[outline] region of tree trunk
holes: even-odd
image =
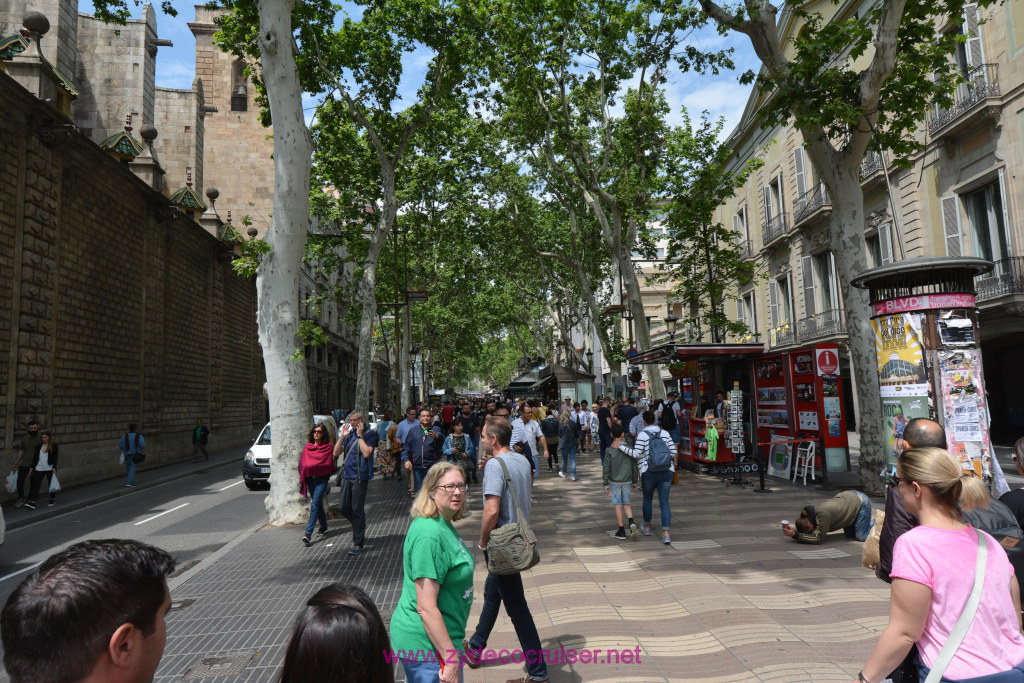
[[[413,406],[411,394],[412,380],[412,374],[410,361],[411,327],[411,304],[407,304],[403,309],[403,334],[399,361],[402,369],[401,378],[401,393],[396,410],[396,418],[399,412]]]
[[[300,523],[308,514],[308,506],[299,494],[298,461],[310,428],[312,411],[305,363],[291,358],[303,344],[299,334],[299,281],[309,214],[310,140],[302,113],[300,79],[295,65],[291,25],[292,0],[259,2],[262,71],[274,127],[275,186],[272,221],[264,239],[270,248],[257,270],[258,312],[258,332],[265,364],[272,432],[271,491],[266,500],[270,525]]]
[[[361,313],[358,342],[357,381],[353,409],[366,411],[372,409],[369,394],[372,387],[372,365],[374,353],[373,340],[373,324],[377,310],[376,286],[379,256],[390,234],[396,214],[395,179],[394,169],[387,165],[382,164],[381,174],[383,201],[382,210],[370,242],[360,283],[360,291]]]
[[[851,279],[867,269],[866,251],[862,228],[855,230],[849,226],[864,226],[864,209],[863,194],[857,170],[833,168],[832,213],[829,225],[831,248],[837,256],[835,260],[840,287],[843,292],[852,371],[856,380],[860,445],[859,472],[862,491],[874,495],[883,493],[879,474],[884,467],[885,453],[882,432],[882,419],[874,333],[870,322],[871,308],[867,290],[849,287]]]
[[[627,295],[630,313],[633,318],[633,324],[638,351],[643,352],[651,348],[651,338],[647,323],[640,286],[629,252],[619,250],[616,255],[622,279]],[[666,389],[661,374],[661,364],[648,364],[645,368],[652,398],[666,398]]]

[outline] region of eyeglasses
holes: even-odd
[[[466,492],[469,488],[468,484],[463,483],[461,484],[456,484],[448,483],[450,484],[439,485],[435,488],[442,489],[448,493],[451,494],[457,489],[462,492]]]
[[[891,474],[886,477],[886,484],[891,487],[897,488],[904,479],[900,477],[895,474]]]
[[[320,429],[314,429],[313,432],[313,434],[323,434],[324,432],[324,430]]]

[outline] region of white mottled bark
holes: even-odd
[[[293,353],[303,345],[299,335],[299,281],[309,214],[310,138],[302,115],[301,86],[294,58],[291,25],[292,0],[261,0],[259,4],[260,22],[259,43],[262,61],[262,76],[266,86],[274,129],[275,186],[272,221],[264,239],[270,248],[257,270],[258,308],[258,330],[266,371],[272,432],[271,491],[265,502],[272,526],[303,522],[309,507],[299,495],[298,460],[310,429],[312,411],[305,363],[293,359]]]

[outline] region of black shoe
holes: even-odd
[[[48,502],[48,506],[54,506],[55,504],[55,499],[53,499],[51,498]]]
[[[309,536],[305,535],[302,538],[302,542],[306,547],[310,547],[311,540]]]
[[[627,537],[625,531],[623,527],[619,527],[619,528],[614,537],[619,540],[625,540]]]
[[[467,666],[472,669],[475,669],[481,666],[482,662],[481,651],[471,649],[468,639],[463,641],[465,656],[465,661]]]

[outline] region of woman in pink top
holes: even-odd
[[[975,530],[960,520],[960,511],[986,506],[989,496],[982,482],[970,473],[965,473],[955,458],[942,448],[919,448],[906,451],[897,460],[897,474],[890,479],[889,486],[895,486],[908,512],[917,516],[921,524],[902,535],[895,543],[892,573],[890,621],[858,678],[859,683],[881,681],[900,664],[916,641],[920,653],[922,682],[949,636],[973,588],[978,542]],[[986,680],[1024,681],[1024,668],[1011,671],[1024,662],[1024,638],[1021,634],[1020,590],[1003,548],[985,533],[988,544],[987,564],[980,605],[968,633],[942,676],[942,680],[970,681],[979,676]],[[988,678],[1004,671],[1007,677]]]

